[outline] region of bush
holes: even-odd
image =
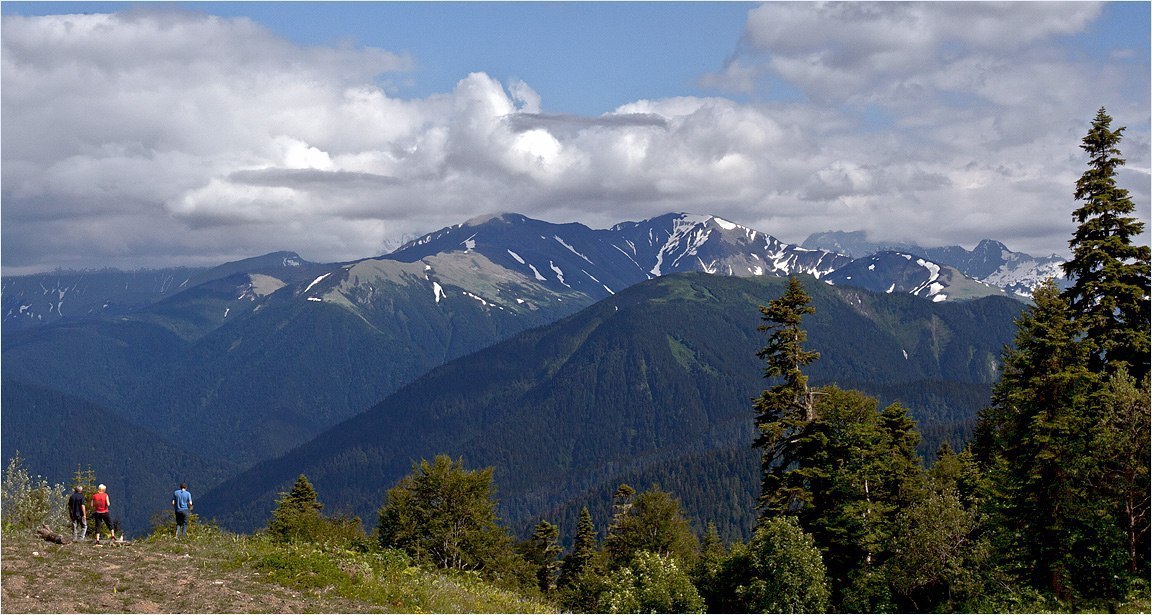
[[[629,566],[612,573],[607,590],[600,598],[599,610],[610,613],[698,613],[704,611],[704,603],[685,570],[680,568],[673,557],[642,551],[635,556]]]
[[[811,535],[804,532],[793,516],[768,519],[757,529],[747,551],[747,561],[751,575],[749,582],[735,590],[750,612],[774,613],[824,612],[828,607],[829,594],[822,557]]]
[[[67,503],[70,492],[63,484],[50,485],[42,476],[31,477],[18,451],[10,460],[0,484],[0,515],[4,531],[36,529],[45,524],[52,528],[61,529],[68,526]]]

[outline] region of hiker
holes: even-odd
[[[87,511],[83,494],[83,487],[76,484],[68,502],[68,509],[70,518],[72,523],[73,537],[73,541],[82,541],[86,538],[87,524]]]
[[[100,546],[100,528],[102,522],[108,529],[111,537],[114,542],[116,538],[115,530],[111,520],[110,511],[110,499],[106,491],[106,485],[100,484],[98,487],[98,492],[92,496],[93,508],[93,523],[96,536],[95,544]]]
[[[175,511],[176,521],[176,538],[186,537],[188,519],[192,505],[192,497],[190,493],[187,489],[185,483],[181,483],[179,489],[174,492],[172,503]]]

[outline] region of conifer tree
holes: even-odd
[[[317,494],[306,475],[300,474],[290,491],[281,493],[268,526],[269,533],[281,539],[291,540],[304,538],[313,533],[322,522],[320,512],[324,505],[319,501]]]
[[[803,316],[816,312],[810,298],[797,278],[791,277],[785,294],[760,307],[763,322],[758,330],[771,332],[767,345],[758,352],[758,357],[765,361],[764,377],[783,381],[763,391],[754,403],[758,435],[753,445],[762,450],[761,472],[762,484],[759,506],[762,516],[774,509],[779,510],[786,501],[796,496],[781,492],[781,476],[794,459],[795,440],[804,427],[816,418],[813,400],[803,369],[820,357],[818,352],[805,350],[806,332],[802,327]]]
[[[1077,181],[1074,197],[1083,204],[1072,214],[1079,225],[1069,243],[1073,258],[1062,266],[1073,285],[1065,291],[1074,319],[1082,330],[1090,352],[1090,367],[1095,371],[1112,371],[1123,362],[1138,383],[1149,373],[1150,338],[1149,332],[1150,254],[1148,246],[1133,245],[1133,239],[1143,232],[1144,224],[1131,215],[1135,208],[1127,190],[1117,186],[1115,179],[1117,169],[1125,163],[1118,146],[1125,128],[1111,129],[1112,118],[1101,107],[1080,146],[1089,156],[1089,167]]]
[[[412,471],[387,492],[387,502],[379,511],[378,533],[381,546],[403,549],[415,558],[428,561],[440,568],[463,570],[481,570],[490,575],[500,573],[512,548],[512,538],[497,523],[496,502],[493,497],[492,468],[470,471],[465,469],[462,459],[454,461],[446,455],[437,455],[432,462],[424,460],[414,464]]]
[[[561,568],[559,585],[564,586],[572,585],[576,580],[591,564],[596,554],[597,548],[597,532],[589,511],[587,507],[583,507],[580,512],[572,549],[568,556],[564,558]]]
[[[1111,376],[1101,396],[1099,421],[1091,447],[1096,459],[1092,466],[1092,482],[1101,486],[1101,491],[1112,504],[1115,518],[1124,534],[1130,573],[1137,577],[1147,578],[1149,571],[1149,550],[1150,466],[1149,451],[1152,447],[1151,434],[1149,381],[1147,377],[1141,387],[1127,374],[1122,372]]]
[[[558,575],[561,564],[559,557],[563,550],[558,544],[559,530],[557,526],[543,519],[534,529],[533,533],[529,540],[520,547],[524,557],[535,569],[538,586],[543,593],[550,593],[556,589]]]
[[[991,503],[998,550],[1035,586],[1048,588],[1061,598],[1071,598],[1080,593],[1075,586],[1098,574],[1083,568],[1092,564],[1078,555],[1093,543],[1107,542],[1099,520],[1102,493],[1094,492],[1087,474],[1092,471],[1092,396],[1099,380],[1087,367],[1089,346],[1082,342],[1067,303],[1050,280],[1035,291],[1033,307],[1018,318],[1014,347],[1005,350],[1003,375],[994,388],[992,406],[981,413],[977,451],[990,474],[990,480],[1001,492]]]

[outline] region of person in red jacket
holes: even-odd
[[[110,499],[106,491],[106,487],[103,483],[98,486],[98,492],[92,495],[93,517],[94,529],[96,533],[96,539],[95,544],[100,545],[100,528],[102,523],[106,526],[113,541],[115,541],[115,531],[112,524],[110,514]]]

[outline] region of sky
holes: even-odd
[[[486,213],[513,212],[558,223],[580,222],[596,228],[676,211],[715,215],[796,243],[821,230],[864,230],[872,240],[972,247],[986,237],[1033,255],[1067,254],[1075,181],[1087,166],[1079,144],[1101,106],[1124,131],[1121,149],[1127,161],[1116,177],[1148,222],[1152,166],[1149,2],[738,3],[734,2],[188,2],[138,3],[5,1],[0,6],[0,264],[5,276],[63,268],[207,266],[285,249],[320,263],[384,255],[406,240]]]

